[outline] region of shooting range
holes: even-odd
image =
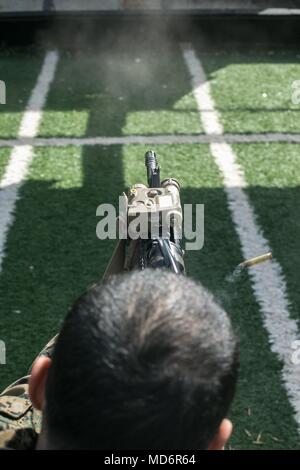
[[[137,183],[147,184],[144,159],[145,151],[156,151],[163,178],[174,178],[180,182],[181,206],[204,204],[204,243],[201,249],[185,251],[186,274],[199,281],[210,291],[229,314],[240,340],[241,365],[237,394],[230,411],[235,430],[226,449],[272,450],[300,448],[300,154],[300,0],[277,0],[0,0],[0,351],[0,391],[24,374],[39,351],[58,331],[69,307],[80,292],[103,276],[116,245],[116,240],[96,238],[97,208],[100,204],[112,204],[118,209],[120,195]]]

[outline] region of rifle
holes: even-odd
[[[184,253],[181,245],[182,231],[182,211],[180,199],[180,185],[176,179],[170,178],[160,181],[160,170],[155,152],[151,150],[145,153],[145,164],[147,171],[147,179],[148,185],[137,183],[130,188],[127,195],[123,193],[125,204],[125,217],[118,217],[120,235],[120,228],[125,228],[126,238],[119,239],[102,279],[106,280],[110,275],[136,269],[141,270],[148,268],[170,270],[177,274],[185,274]],[[138,237],[132,230],[132,226],[139,227]]]

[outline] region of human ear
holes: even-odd
[[[45,397],[45,389],[48,373],[49,368],[51,364],[51,359],[45,356],[41,356],[36,359],[32,367],[31,373],[29,381],[29,396],[34,408],[35,408],[41,411],[43,409]]]
[[[231,421],[227,419],[223,419],[223,420],[220,425],[218,430],[211,442],[208,448],[208,450],[224,450],[224,446],[231,436],[233,427]]]

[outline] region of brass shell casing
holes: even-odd
[[[244,261],[238,265],[241,268],[246,268],[251,267],[255,265],[259,264],[272,259],[272,253],[270,252],[267,253]]]

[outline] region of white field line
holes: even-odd
[[[278,133],[268,133],[264,134],[200,134],[196,135],[192,134],[170,135],[138,135],[107,137],[103,136],[89,137],[77,137],[34,138],[0,139],[0,147],[14,147],[27,145],[40,147],[51,146],[55,147],[76,146],[94,146],[98,145],[106,146],[119,145],[142,144],[158,145],[163,144],[200,144],[221,143],[225,142],[232,143],[300,143],[300,134]]]
[[[290,317],[288,309],[287,289],[280,264],[274,260],[250,270],[254,294],[261,310],[264,324],[268,332],[272,351],[278,355],[283,364],[282,374],[287,393],[295,412],[295,417],[300,431],[300,365],[293,364],[291,360],[292,346],[300,339],[296,321]],[[266,252],[271,251],[269,243],[263,234],[257,223],[256,216],[244,189],[247,185],[243,171],[237,162],[237,157],[228,143],[212,143],[209,148],[223,177],[229,207],[241,245],[243,255],[246,259]],[[189,70],[202,124],[207,134],[222,134],[223,130],[210,90],[210,86],[200,61],[197,57],[195,51],[188,45],[183,45],[183,53],[186,64]]]
[[[9,229],[12,224],[15,205],[18,198],[18,192],[23,180],[26,176],[31,161],[33,157],[33,148],[31,144],[24,144],[19,146],[15,146],[12,151],[7,165],[6,170],[0,183],[0,271],[1,271],[7,235]],[[49,51],[45,57],[43,65],[36,84],[32,92],[22,118],[18,134],[18,139],[33,139],[37,134],[42,112],[50,86],[54,76],[59,56],[56,51]]]

